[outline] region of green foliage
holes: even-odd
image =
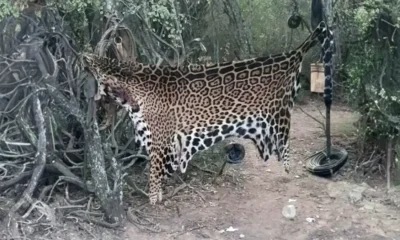
[[[10,16],[15,16],[16,18],[19,14],[19,11],[23,9],[25,6],[24,2],[21,2],[17,1],[13,4],[10,0],[0,0],[0,20]]]
[[[88,7],[90,6],[94,8],[99,9],[102,5],[104,5],[106,1],[96,0],[50,0],[46,2],[48,6],[56,6],[60,9],[62,9],[69,12],[74,11],[81,13]],[[0,0],[0,19],[3,19],[9,16],[13,16],[16,17],[20,15],[18,14],[28,7],[28,0],[16,0],[12,1],[8,0]]]
[[[185,26],[188,18],[185,14],[177,12],[176,5],[174,0],[151,0],[143,4],[148,19],[152,27],[151,29],[153,32],[161,35],[161,37],[168,39],[174,46],[178,46],[180,44],[182,32],[185,30]]]
[[[58,8],[68,12],[73,12],[75,11],[79,13],[83,13],[88,7],[102,11],[104,10],[100,7],[105,7],[107,1],[95,0],[52,0],[47,2],[49,3],[47,4],[57,6]]]
[[[151,32],[151,41],[161,42],[159,47],[161,51],[168,51],[167,56],[174,52],[186,53],[192,62],[217,61],[230,61],[236,57],[234,53],[244,46],[238,41],[236,33],[244,29],[238,29],[238,25],[232,24],[232,18],[225,8],[227,3],[232,5],[233,1],[221,0],[198,0],[194,1],[174,0],[104,0],[46,0],[46,6],[55,7],[62,12],[65,22],[74,33],[76,39],[80,45],[87,45],[94,35],[88,31],[101,31],[101,17],[111,12],[116,13],[131,25],[134,34],[145,35]],[[242,20],[248,32],[240,34],[247,36],[250,42],[253,57],[292,49],[305,39],[308,33],[306,29],[291,30],[287,26],[287,20],[293,8],[293,0],[271,1],[255,0],[251,1],[243,0],[235,0],[238,4],[240,13],[243,19],[235,18],[236,24],[241,24]],[[8,0],[0,0],[0,7],[2,3],[8,6],[3,8],[4,14],[16,14],[24,8],[21,4],[26,7],[27,0],[16,0],[17,4],[11,5]],[[309,20],[309,2],[304,0],[298,0],[300,13]],[[91,13],[96,15],[94,19],[89,16]],[[144,41],[149,42],[150,38]],[[134,29],[139,29],[136,33]]]
[[[239,0],[243,13],[243,14],[251,26],[252,30],[252,36],[254,40],[254,47],[257,52],[278,52],[292,49],[298,46],[308,35],[307,29],[300,26],[298,29],[292,30],[287,25],[287,20],[291,15],[293,1],[291,0],[274,1],[256,0],[251,1],[245,0]],[[298,1],[300,14],[302,14],[306,20],[310,19],[310,1]]]
[[[399,73],[400,63],[400,50],[399,17],[400,5],[395,1],[373,0],[360,1],[356,4],[352,1],[344,0],[340,0],[336,11],[341,26],[340,30],[343,37],[340,43],[348,43],[342,50],[342,55],[344,52],[343,63],[341,70],[348,76],[345,83],[349,92],[348,98],[361,112],[365,121],[360,126],[359,131],[362,135],[376,140],[376,137],[391,137],[398,134],[400,129],[400,77]]]

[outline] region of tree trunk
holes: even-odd
[[[86,161],[88,161],[96,196],[99,198],[102,207],[106,214],[105,214],[108,221],[112,223],[120,223],[124,217],[124,212],[122,204],[122,177],[118,166],[113,167],[114,183],[112,189],[109,185],[109,180],[105,168],[105,163],[103,146],[96,119],[91,120],[85,118],[85,115],[81,109],[70,103],[67,98],[54,87],[48,85],[48,90],[51,95],[59,107],[75,116],[76,118],[84,128],[84,132],[86,157]],[[88,105],[93,104],[93,98]]]
[[[94,120],[90,126],[85,126],[84,133],[86,141],[86,158],[89,163],[90,168],[96,195],[97,195],[106,214],[107,220],[112,223],[120,223],[124,217],[124,210],[122,204],[123,197],[122,188],[122,178],[121,173],[116,169],[112,169],[115,171],[114,176],[115,188],[111,190],[106,171],[104,155],[102,149],[102,143],[97,123],[98,122]]]
[[[235,54],[238,59],[248,58],[254,51],[251,39],[251,31],[249,25],[245,23],[241,14],[241,11],[239,7],[238,0],[223,0],[224,7],[224,11],[229,18],[230,24],[232,25],[232,29],[235,29],[234,33],[235,35],[235,41],[238,51],[235,51]]]

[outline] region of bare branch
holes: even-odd
[[[315,121],[320,124],[322,129],[325,131],[326,127],[325,129],[325,124],[321,121],[311,115],[306,112],[299,106],[296,107],[298,108],[305,114],[309,117],[313,119]],[[321,114],[322,116],[322,113]]]
[[[23,193],[20,199],[11,209],[9,215],[9,222],[8,226],[9,230],[11,225],[10,226],[11,221],[14,221],[14,215],[20,208],[24,203],[33,203],[31,198],[34,190],[35,190],[39,180],[45,168],[46,158],[46,131],[44,118],[42,110],[41,103],[38,96],[35,94],[33,97],[33,108],[35,120],[37,125],[38,135],[37,147],[36,160],[36,165],[32,173],[31,179],[27,187]]]
[[[8,188],[15,185],[16,184],[24,180],[32,175],[33,171],[26,171],[21,173],[17,176],[7,181],[1,182],[0,183],[0,192],[3,191]]]

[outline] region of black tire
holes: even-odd
[[[331,147],[331,155],[329,161],[327,160],[326,153],[326,149],[322,151],[318,152],[309,158],[306,162],[306,169],[310,172],[315,175],[326,177],[331,176],[342,167],[347,161],[348,157],[348,153],[345,149],[336,147]]]
[[[293,15],[291,16],[290,16],[287,23],[288,25],[291,29],[295,29],[299,27],[302,21],[302,20],[301,16],[297,15]]]
[[[224,148],[226,156],[226,159],[227,163],[232,164],[237,164],[241,163],[245,156],[245,149],[241,144],[235,143],[230,143],[232,144],[227,144]]]

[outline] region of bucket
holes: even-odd
[[[325,81],[324,68],[323,63],[312,63],[310,66],[311,77],[310,78],[310,91],[312,92],[323,93],[324,91],[324,85]]]

